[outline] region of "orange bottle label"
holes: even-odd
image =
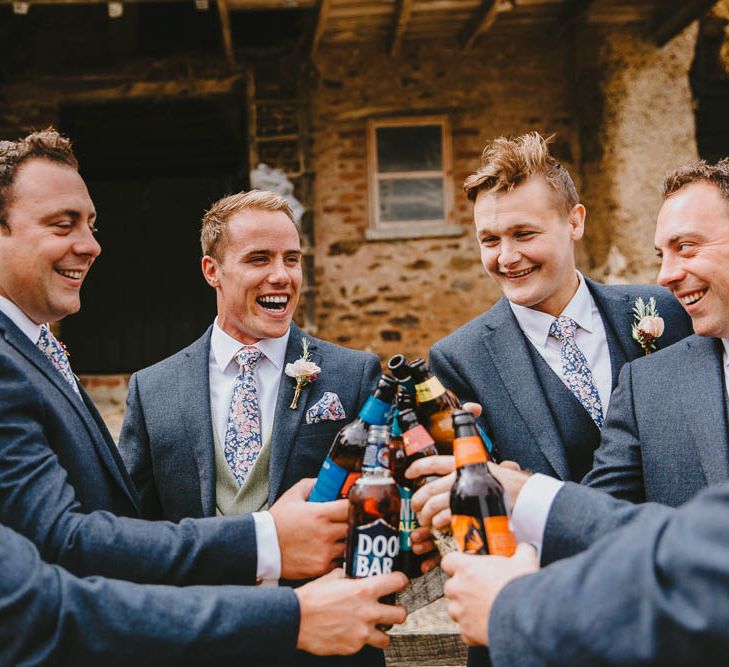
[[[434,443],[435,442],[423,425],[418,425],[402,434],[402,437],[405,451],[408,456],[411,456],[418,451]]]
[[[426,402],[434,399],[444,394],[446,391],[439,379],[434,376],[424,382],[415,385],[416,397],[417,402],[420,403]]]
[[[516,541],[515,536],[511,529],[508,516],[496,516],[494,517],[484,517],[484,523],[489,554],[509,557],[514,554],[516,547]]]
[[[340,492],[339,498],[344,499],[348,498],[351,489],[359,478],[362,476],[361,472],[350,472],[347,476]]]
[[[451,530],[460,552],[468,554],[484,554],[488,553],[485,547],[481,526],[478,520],[472,516],[460,515],[453,515],[451,519]]]
[[[454,439],[454,443],[455,464],[457,468],[472,464],[487,463],[488,459],[488,455],[481,439],[476,436],[469,436],[461,438]]]

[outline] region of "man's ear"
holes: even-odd
[[[206,281],[211,287],[216,288],[220,285],[219,276],[219,267],[217,261],[209,255],[205,255],[201,261],[201,266],[204,277]]]
[[[569,214],[567,220],[571,228],[571,237],[573,241],[579,240],[583,237],[586,214],[585,206],[579,203],[573,206]]]

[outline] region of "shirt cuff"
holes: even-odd
[[[281,577],[281,557],[279,544],[274,519],[268,511],[252,513],[255,527],[257,550],[257,579],[263,583],[270,583],[275,582]]]
[[[555,497],[564,484],[564,482],[548,476],[538,473],[531,476],[525,483],[518,495],[512,514],[512,525],[518,542],[526,542],[531,544],[537,549],[540,559],[545,528],[550,509]]]

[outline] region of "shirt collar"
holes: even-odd
[[[220,370],[223,373],[243,345],[240,341],[232,337],[221,329],[216,318],[213,327],[211,338],[211,351]],[[272,364],[279,370],[283,368],[290,331],[290,326],[286,333],[278,338],[261,339],[255,345]]]
[[[721,339],[724,349],[724,353],[723,357],[724,367],[729,369],[729,339],[723,338]]]
[[[41,325],[34,322],[14,303],[5,297],[0,296],[0,311],[8,317],[31,341],[35,345],[40,337]]]
[[[520,327],[530,340],[545,347],[548,340],[550,327],[556,318],[552,315],[513,303],[508,302]],[[578,270],[579,285],[575,294],[560,315],[569,317],[575,321],[579,327],[591,333],[594,329],[593,316],[593,306],[594,302],[582,274]]]

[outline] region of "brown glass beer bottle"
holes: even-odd
[[[454,412],[453,419],[455,433],[454,446],[457,477],[451,491],[450,504],[452,517],[451,528],[459,549],[462,553],[512,556],[516,546],[515,537],[511,529],[502,485],[490,472],[487,465],[488,457],[473,417],[468,411],[459,410]]]
[[[411,409],[405,409],[397,415],[399,426],[402,432],[402,438],[408,466],[418,459],[439,454],[433,439],[425,428],[420,422],[415,412]],[[417,490],[426,483],[438,479],[438,476],[432,475],[417,478],[413,483],[413,488]]]

